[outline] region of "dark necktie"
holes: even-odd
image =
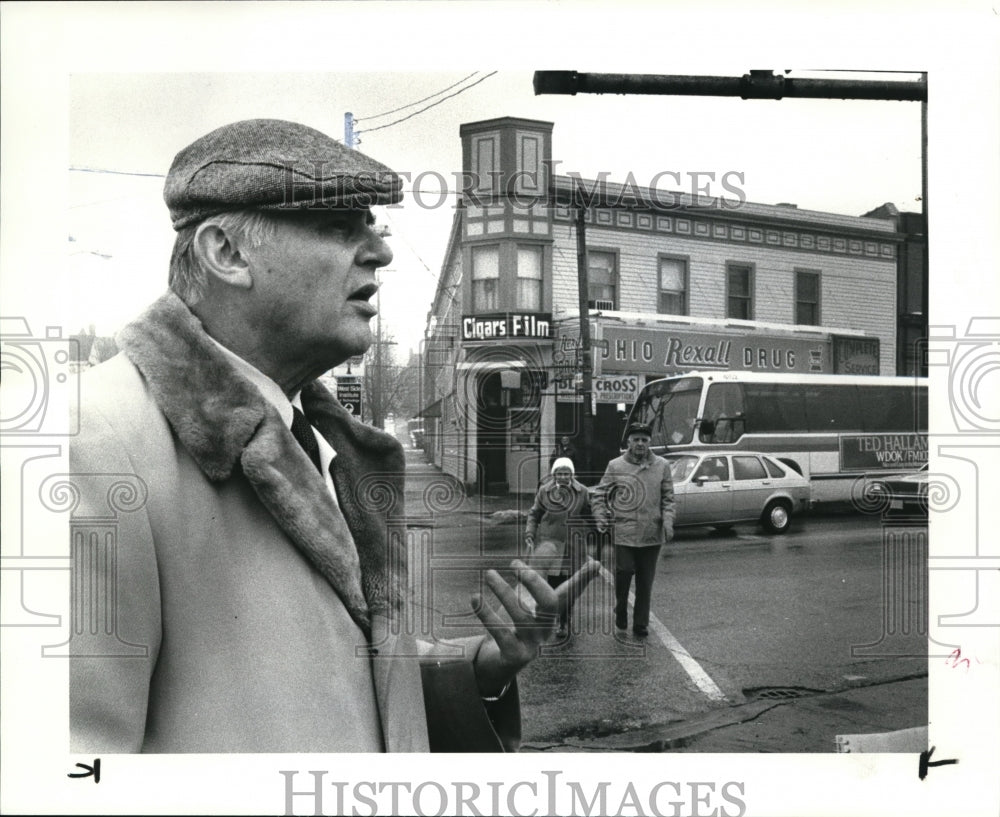
[[[293,406],[293,419],[291,430],[294,437],[310,458],[318,470],[322,473],[319,448],[312,427],[301,411]]]

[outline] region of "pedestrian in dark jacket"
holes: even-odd
[[[577,461],[577,450],[570,440],[569,436],[562,436],[555,446],[550,458],[550,466],[554,465],[556,460],[562,458],[569,459],[575,468]]]
[[[528,514],[525,541],[529,556],[529,565],[547,578],[551,587],[557,588],[585,562],[586,530],[592,523],[588,489],[574,478],[575,467],[569,458],[559,458],[553,463],[550,476],[541,483]],[[558,638],[565,638],[568,634],[569,605],[561,611]]]

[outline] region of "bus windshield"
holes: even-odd
[[[652,428],[651,446],[685,445],[692,441],[703,382],[701,377],[687,377],[652,383],[642,393],[633,410],[631,419],[648,425]]]

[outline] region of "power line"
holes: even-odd
[[[422,103],[448,91],[479,73],[478,70],[455,83],[439,91],[424,98],[392,110],[371,116],[359,118],[353,120],[357,123],[389,115],[406,109]]]
[[[467,91],[499,72],[494,71],[469,85],[433,103],[402,118],[378,127],[368,129],[361,132],[366,134],[393,126],[408,120],[442,103],[447,100]]]
[[[159,178],[166,178],[166,174],[160,174],[140,172],[121,171],[96,168],[79,167],[69,166],[69,172],[82,172],[100,174],[129,176]]]
[[[433,272],[407,238],[406,239],[405,233],[399,233],[393,232],[393,237],[399,236],[431,277],[436,282],[439,280],[439,276]],[[389,210],[386,210],[385,213],[389,221],[395,223],[389,214]]]

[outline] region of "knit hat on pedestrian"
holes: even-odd
[[[553,462],[550,473],[554,475],[557,469],[565,468],[569,470],[571,474],[575,474],[575,468],[571,459],[564,457],[558,458]]]

